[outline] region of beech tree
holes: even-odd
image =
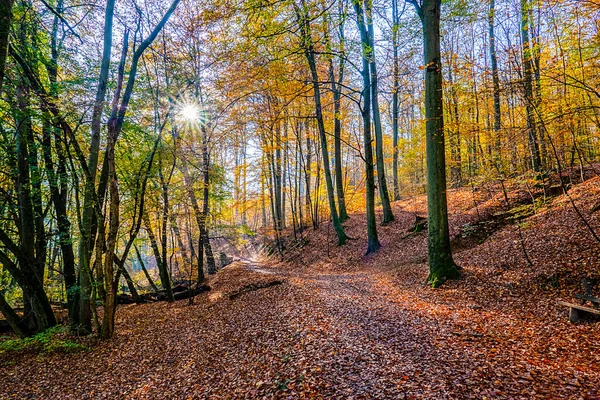
[[[414,0],[413,3],[422,22],[424,55],[426,139],[428,226],[428,238],[429,274],[427,279],[434,288],[442,284],[448,279],[458,278],[459,274],[458,268],[454,262],[451,252],[448,218],[446,174],[445,145],[444,141],[442,72],[440,48],[440,32],[441,0],[424,0],[420,3]]]

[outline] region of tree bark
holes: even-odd
[[[155,236],[151,228],[150,220],[147,214],[145,212],[143,216],[144,220],[145,229],[149,237],[159,272],[159,274],[161,281],[161,285],[165,291],[167,296],[167,301],[174,301],[170,277],[166,263],[163,263],[163,259]]]
[[[378,238],[375,211],[375,184],[373,158],[371,127],[371,80],[369,74],[369,62],[367,57],[363,53],[362,62],[362,69],[361,74],[363,82],[363,91],[362,89],[363,104],[361,112],[363,123],[363,134],[364,156],[366,175],[366,208],[367,230],[368,244],[366,254],[372,253],[378,250],[381,246]],[[363,37],[366,33],[364,15],[360,1],[358,0],[353,2],[355,11],[357,15],[357,22],[361,36],[363,42],[369,42]]]
[[[78,333],[90,334],[92,330],[91,321],[92,316],[90,300],[92,279],[91,274],[90,262],[93,249],[92,228],[97,199],[95,193],[95,181],[98,164],[100,146],[101,120],[104,107],[112,49],[113,34],[112,30],[115,4],[115,0],[107,0],[105,15],[103,51],[96,95],[92,117],[90,146],[87,164],[89,174],[85,180],[84,199],[81,223],[81,238],[79,244],[79,291],[76,295],[78,302],[78,319],[71,324]]]
[[[12,11],[14,0],[0,0],[0,95],[2,90],[4,75],[6,61],[9,43],[9,39],[13,16]]]
[[[310,69],[312,82],[316,118],[321,141],[321,151],[323,159],[323,166],[325,175],[327,194],[332,222],[337,235],[338,242],[338,246],[344,245],[348,238],[345,233],[337,212],[333,184],[330,167],[329,155],[327,145],[327,138],[322,111],[321,99],[318,74],[316,65],[315,54],[311,35],[310,22],[306,9],[302,10],[297,8],[296,12],[302,35],[302,46]],[[304,0],[302,5],[305,7]]]
[[[432,286],[436,287],[442,284],[448,279],[456,278],[460,275],[458,269],[453,259],[450,245],[446,190],[446,170],[443,120],[442,75],[440,48],[440,16],[441,0],[423,0],[422,6],[417,9],[422,22],[423,32],[425,73],[426,148],[428,217],[428,234],[429,273],[428,281]]]
[[[379,104],[378,99],[378,77],[375,53],[373,18],[371,6],[371,0],[366,0],[364,4],[367,21],[366,31],[361,33],[361,41],[363,41],[363,56],[369,60],[371,99],[372,112],[376,146],[376,156],[377,176],[382,207],[383,219],[382,223],[387,224],[393,221],[394,217],[391,206],[385,171],[385,163],[383,149],[383,136]],[[359,24],[359,29],[364,30],[365,24]]]
[[[342,128],[341,106],[342,84],[344,80],[345,64],[345,40],[344,31],[345,19],[342,1],[338,2],[339,10],[339,21],[337,25],[339,41],[338,71],[338,75],[336,80],[333,56],[329,60],[329,73],[331,90],[333,95],[334,109],[334,160],[335,182],[339,211],[339,217],[342,222],[349,218],[346,208],[344,190],[344,182],[342,160],[341,134]],[[329,35],[329,19],[327,14],[324,15],[326,27],[325,38],[327,47],[331,47]]]
[[[537,129],[537,125],[535,119],[535,103],[533,88],[533,70],[532,53],[529,35],[529,0],[520,0],[521,10],[520,21],[521,19],[521,34],[522,44],[523,66],[523,73],[524,91],[526,107],[526,117],[528,129],[528,134],[533,170],[540,173],[542,165]]]
[[[392,36],[393,58],[393,72],[392,95],[392,119],[393,141],[393,160],[392,164],[393,174],[393,195],[394,201],[398,201],[400,198],[400,194],[398,170],[399,164],[398,166],[399,156],[398,152],[399,130],[399,86],[399,45],[398,41],[399,19],[398,0],[392,0]]]
[[[495,137],[495,151],[497,160],[501,162],[501,138],[500,134],[501,124],[501,111],[500,88],[498,66],[496,51],[495,26],[495,0],[490,0],[490,4],[488,17],[489,29],[489,36],[490,54],[492,74],[493,90],[494,116],[494,122],[493,129]]]
[[[203,208],[198,221],[200,228],[203,247],[206,254],[207,266],[207,271],[209,275],[216,274],[216,265],[209,237],[209,233],[207,223],[209,212],[210,163],[210,157],[208,149],[208,135],[205,123],[202,126],[202,145],[203,171]],[[202,254],[202,253],[199,248],[199,253]]]

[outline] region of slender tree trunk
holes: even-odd
[[[310,137],[310,131],[308,125],[306,127],[306,161],[304,169],[304,175],[306,184],[305,197],[305,205],[307,210],[306,214],[310,215],[313,229],[318,229],[318,220],[313,211],[311,192],[312,190],[311,184],[312,176],[312,141]],[[301,153],[302,151],[301,147],[300,149]]]
[[[84,199],[81,227],[81,238],[79,244],[79,291],[78,295],[79,307],[78,321],[74,324],[78,333],[91,333],[91,316],[92,318],[90,299],[92,281],[90,263],[92,251],[91,243],[93,243],[92,234],[92,223],[94,215],[94,211],[97,206],[95,192],[95,181],[100,148],[101,119],[103,114],[111,56],[113,35],[112,34],[115,0],[107,0],[105,15],[103,53],[95,101],[93,111],[91,128],[92,132],[87,166],[89,173],[85,180]]]
[[[499,163],[501,162],[501,137],[500,133],[501,127],[501,111],[500,88],[498,66],[496,51],[496,42],[494,29],[495,27],[495,0],[490,0],[490,4],[488,17],[489,27],[489,37],[490,53],[492,74],[493,88],[494,118],[494,123],[493,128],[495,139],[495,150],[496,158]]]
[[[177,251],[185,264],[185,266],[191,266],[192,262],[188,254],[188,250],[186,245],[182,237],[181,231],[178,224],[176,216],[174,213],[170,213],[170,225],[173,233],[177,242]]]
[[[368,245],[366,254],[372,253],[378,250],[381,246],[378,238],[375,211],[375,185],[372,144],[371,127],[371,82],[369,74],[369,65],[368,58],[363,55],[362,60],[362,69],[361,74],[363,82],[363,89],[362,93],[363,101],[363,106],[361,110],[363,125],[364,157],[366,174],[366,209],[367,229]],[[366,31],[364,24],[364,16],[360,1],[353,2],[357,17],[357,23],[362,37]]]
[[[299,229],[301,233],[304,230],[305,226],[303,211],[304,207],[302,203],[303,179],[302,171],[303,161],[303,157],[301,143],[302,139],[301,132],[301,124],[298,124],[298,134],[296,138],[296,174],[295,178],[297,183],[297,206],[299,217]]]
[[[342,8],[342,2],[338,2],[340,19],[337,25],[339,39],[340,41],[339,47],[338,68],[338,77],[336,81],[333,57],[329,58],[329,73],[331,90],[333,95],[334,109],[334,161],[335,181],[338,204],[340,221],[346,221],[349,217],[346,208],[344,190],[344,182],[342,160],[342,153],[341,138],[342,124],[341,107],[342,85],[344,80],[345,64],[345,38],[344,33],[345,17]],[[331,47],[328,31],[329,29],[329,21],[327,14],[323,14],[326,26],[326,36],[327,46]]]
[[[261,218],[262,223],[262,227],[265,228],[267,224],[266,204],[265,199],[265,180],[264,171],[261,171],[260,177],[261,185],[261,208],[262,214],[261,212],[262,220]]]
[[[72,328],[76,328],[78,319],[78,308],[76,292],[77,288],[77,279],[75,265],[75,258],[71,234],[71,225],[67,212],[67,205],[68,177],[66,168],[67,164],[64,148],[58,130],[51,125],[51,113],[46,113],[44,125],[42,132],[42,150],[51,197],[57,218],[58,240],[62,255],[63,271],[69,315],[69,321]],[[53,24],[51,42],[51,60],[46,65],[49,79],[51,86],[49,94],[53,97],[54,101],[58,100],[57,86],[58,74],[57,64],[58,56],[58,41],[59,19],[56,15]],[[52,153],[52,137],[54,137],[54,146],[56,150],[58,161],[55,169]],[[62,12],[62,0],[57,3],[57,12]]]
[[[286,118],[283,122],[283,136],[280,144],[282,151],[282,157],[280,166],[281,176],[281,212],[282,230],[285,230],[287,226],[286,215],[286,194],[287,192],[286,187],[287,165],[288,154],[287,149],[288,119]]]
[[[393,140],[393,195],[394,201],[399,201],[400,195],[398,169],[399,153],[398,155],[399,127],[399,70],[399,45],[398,41],[399,19],[398,0],[392,0],[392,23],[393,21],[392,32],[393,62],[392,104],[392,118]]]
[[[180,168],[183,175],[187,193],[194,212],[194,214],[199,230],[200,239],[198,253],[198,269],[197,282],[200,283],[204,281],[203,261],[204,253],[202,243],[203,245],[204,220],[203,213],[200,209],[196,195],[193,186],[187,163],[188,163],[187,157],[186,157],[180,147],[179,154],[181,158]]]
[[[114,256],[119,226],[119,207],[120,203],[117,178],[115,164],[115,147],[118,135],[116,124],[117,120],[114,120],[112,126],[109,121],[107,148],[104,156],[108,158],[109,178],[109,229],[106,241],[106,254],[104,264],[104,282],[105,290],[104,311],[100,335],[103,338],[110,338],[114,332],[114,326],[116,299],[116,289],[115,287],[118,283],[118,279],[115,283],[114,272],[114,265],[115,261]]]
[[[529,35],[529,0],[520,0],[521,8],[521,31],[523,62],[523,73],[524,89],[526,108],[526,115],[528,130],[529,143],[532,161],[533,170],[540,173],[542,166],[536,121],[535,120],[535,102],[533,88],[533,70],[532,53]]]
[[[0,95],[2,92],[2,88],[6,61],[9,43],[9,39],[12,22],[12,9],[14,0],[0,0]]]
[[[203,170],[203,206],[201,216],[201,223],[200,227],[203,247],[206,254],[207,266],[207,272],[211,275],[216,273],[216,265],[212,249],[209,238],[209,233],[207,224],[209,213],[209,199],[210,177],[210,157],[208,149],[208,134],[206,130],[206,126],[203,123],[202,130],[202,148]]]
[[[327,138],[322,111],[321,99],[318,75],[312,39],[309,19],[306,10],[300,11],[298,8],[296,11],[302,34],[304,53],[310,68],[315,106],[315,110],[317,122],[321,143],[321,149],[323,160],[323,165],[325,176],[327,193],[331,217],[337,236],[339,246],[343,245],[348,238],[345,233],[337,212],[333,184],[330,167],[329,155],[327,147]]]
[[[453,70],[455,67],[452,60],[454,52],[451,52],[449,59],[450,65],[448,76],[448,83],[450,95],[450,103],[452,111],[452,116],[454,124],[454,131],[449,130],[450,135],[451,157],[451,166],[450,171],[451,181],[454,187],[460,187],[462,184],[462,170],[461,147],[460,118],[458,104],[458,98],[455,85]]]
[[[115,254],[114,258],[114,262],[118,268],[117,275],[118,279],[115,279],[116,285],[113,289],[113,293],[114,291],[115,295],[118,288],[118,284],[120,280],[120,275],[123,275],[131,295],[135,303],[141,303],[142,301],[136,288],[132,278],[129,272],[127,271],[124,260],[126,260],[118,258]]]
[[[383,219],[383,224],[387,224],[393,221],[394,217],[391,206],[385,171],[385,162],[383,148],[383,136],[382,127],[378,97],[378,76],[374,48],[375,50],[373,19],[371,4],[371,0],[366,0],[364,4],[367,21],[366,32],[361,32],[361,41],[363,41],[363,56],[369,60],[371,99],[373,123],[375,133],[377,177],[379,186],[379,191],[382,205]],[[359,29],[364,30],[365,24],[359,24]]]

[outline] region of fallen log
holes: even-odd
[[[279,280],[274,280],[276,281],[272,281],[264,283],[259,283],[246,285],[240,289],[236,291],[229,293],[228,296],[229,299],[234,299],[244,294],[249,292],[282,284],[283,282]]]
[[[131,304],[135,303],[135,300],[133,298],[133,296],[124,294],[120,294],[118,295],[117,296],[117,304]]]
[[[175,300],[181,300],[196,296],[197,295],[211,290],[210,286],[206,285],[201,285],[201,286],[191,289],[193,290],[188,290],[176,293],[173,296]]]
[[[174,293],[173,297],[176,300],[188,299],[204,292],[212,290],[208,285],[203,285],[201,286],[195,287],[192,289],[180,287],[178,292]],[[167,301],[168,299],[166,295],[161,291],[157,293],[150,293],[139,295],[140,303],[160,301]],[[119,294],[117,297],[117,304],[132,304],[136,302],[131,295],[125,294]]]

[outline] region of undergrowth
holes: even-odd
[[[31,337],[24,338],[12,339],[5,337],[0,337],[0,356],[13,353],[31,352],[48,353],[72,353],[87,350],[87,346],[68,339],[67,328],[60,326],[56,326],[45,331],[39,333]]]

